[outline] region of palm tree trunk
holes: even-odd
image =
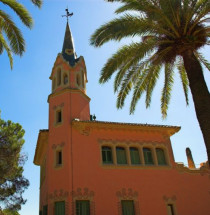
[[[196,113],[197,117],[203,136],[206,147],[208,159],[208,164],[210,168],[210,96],[205,80],[204,81],[203,71],[200,63],[193,53],[193,51],[188,51],[183,54],[184,65],[187,73],[187,75],[189,80],[189,84],[191,91],[194,103]]]

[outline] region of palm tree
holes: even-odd
[[[12,53],[22,56],[22,55],[25,50],[25,42],[22,34],[20,30],[12,20],[12,18],[6,13],[2,10],[0,10],[0,53],[1,55],[5,49],[9,58],[11,69],[13,68],[13,60]],[[15,0],[0,0],[0,2],[6,5],[12,9],[18,16],[25,26],[29,28],[32,28],[33,22],[32,17],[24,6]],[[31,2],[35,5],[39,7],[41,7],[42,3],[42,0],[31,0]],[[6,35],[6,40],[4,35]]]
[[[171,91],[174,80],[174,71],[177,67],[180,76],[187,104],[188,104],[188,88],[190,87],[194,103],[196,113],[203,136],[207,151],[209,165],[210,159],[210,96],[203,74],[202,66],[206,67],[210,71],[210,64],[202,55],[198,50],[205,45],[210,45],[210,27],[206,25],[210,20],[209,14],[210,12],[210,0],[108,0],[108,1],[124,3],[116,10],[116,14],[124,13],[119,17],[103,25],[95,31],[90,40],[92,46],[99,47],[111,40],[119,41],[124,38],[131,37],[135,37],[137,42],[132,42],[128,45],[125,45],[109,58],[102,69],[99,83],[106,83],[116,71],[113,91],[117,92],[117,108],[122,108],[127,95],[133,88],[133,93],[130,108],[130,114],[134,113],[138,101],[144,92],[147,95],[145,101],[146,107],[150,107],[152,93],[163,67],[165,77],[164,86],[162,90],[161,103],[161,110],[163,119],[167,116],[167,110],[171,95]]]

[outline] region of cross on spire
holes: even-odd
[[[73,16],[73,13],[69,13],[68,8],[66,8],[65,11],[66,11],[66,15],[62,15],[62,17],[66,17],[67,19],[67,23],[69,18],[69,17]]]

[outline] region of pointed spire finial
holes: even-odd
[[[64,10],[66,11],[66,15],[62,15],[62,17],[66,17],[67,19],[67,23],[69,18],[69,17],[73,16],[73,13],[69,13],[68,8],[68,7]]]

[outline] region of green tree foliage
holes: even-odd
[[[15,214],[15,211],[21,210],[21,205],[27,201],[23,199],[22,195],[24,191],[29,185],[29,181],[23,177],[23,166],[25,161],[27,157],[25,155],[21,154],[21,150],[24,143],[23,137],[25,133],[20,124],[9,121],[5,121],[0,118],[0,213],[2,209],[6,209],[3,212],[7,214]]]
[[[13,59],[12,55],[13,53],[17,55],[22,56],[23,52],[25,52],[25,42],[22,34],[20,30],[13,21],[10,15],[7,14],[7,13],[0,9],[0,54],[2,54],[4,50],[6,51],[10,62],[11,70],[13,67]],[[12,10],[10,11],[14,11],[19,18],[26,27],[31,28],[32,28],[33,24],[33,20],[30,14],[27,10],[22,4],[15,0],[0,0],[0,4],[1,3],[8,6]],[[39,7],[41,7],[42,3],[42,0],[31,0],[31,2],[35,5]]]
[[[174,73],[176,67],[179,74],[187,104],[188,106],[188,92],[189,86],[193,97],[196,113],[203,135],[207,150],[208,158],[210,162],[210,95],[206,83],[204,79],[202,65],[210,71],[210,64],[202,55],[199,51],[200,48],[210,44],[210,28],[208,24],[210,20],[209,14],[210,12],[210,0],[106,0],[113,2],[119,2],[123,4],[116,10],[116,14],[122,14],[121,16],[103,25],[95,31],[91,38],[91,44],[96,47],[100,47],[105,43],[112,40],[119,41],[124,38],[131,37],[135,37],[137,40],[121,47],[117,52],[110,57],[102,69],[100,79],[100,83],[104,83],[108,81],[115,72],[114,90],[117,94],[117,107],[120,108],[124,107],[125,98],[133,88],[133,93],[130,108],[130,114],[134,113],[137,103],[144,93],[147,96],[145,101],[147,109],[150,106],[152,94],[157,81],[163,68],[165,79],[161,99],[161,110],[163,119],[167,116],[168,105],[170,101],[172,88],[174,81]]]
[[[17,211],[12,211],[7,209],[3,210],[2,212],[0,212],[0,215],[20,215]],[[2,214],[1,214],[2,213]]]

